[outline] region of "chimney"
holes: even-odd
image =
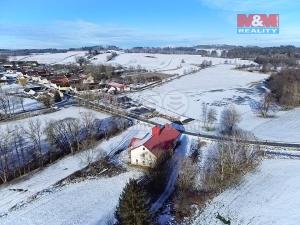
[[[152,128],[152,136],[156,136],[160,134],[161,130],[160,126],[158,125],[156,125],[156,126]]]

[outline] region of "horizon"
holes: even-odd
[[[300,33],[298,29],[297,16],[300,9],[300,2],[276,0],[271,2],[266,0],[248,0],[243,2],[236,0],[190,0],[183,2],[178,0],[161,2],[157,0],[149,2],[140,2],[136,0],[131,0],[124,2],[120,0],[105,1],[88,0],[84,2],[74,2],[70,0],[50,1],[31,0],[24,2],[14,0],[7,2],[3,2],[0,12],[0,49],[38,49],[55,48],[59,49],[76,48],[87,46],[114,45],[124,49],[139,46],[161,47],[172,46],[219,45],[253,46],[268,47],[286,45],[300,46]],[[280,33],[276,35],[240,35],[236,33],[236,17],[237,13],[276,13],[280,14]]]
[[[88,46],[72,47],[62,48],[64,47],[58,48],[51,48],[53,47],[45,48],[0,48],[0,50],[14,51],[23,50],[45,50],[49,49],[58,50],[74,50],[86,48],[94,48],[101,47],[109,49],[110,46],[116,47],[120,49],[121,50],[129,50],[135,48],[168,48],[166,47],[175,48],[179,47],[188,48],[194,48],[200,46],[208,46],[207,50],[208,49],[212,49],[214,47],[220,47],[221,50],[223,46],[230,46],[236,48],[240,47],[247,48],[256,48],[254,47],[263,48],[275,48],[291,46],[296,48],[300,48],[300,45],[291,45],[287,44],[277,45],[264,46],[254,45],[240,45],[220,44],[197,44],[189,46],[180,45],[176,46],[136,46],[125,48],[119,46],[111,45],[107,44],[109,45],[94,45]]]

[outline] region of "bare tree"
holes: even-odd
[[[87,140],[91,140],[92,138],[95,119],[96,119],[94,114],[91,112],[83,112],[81,115],[81,120],[82,126],[86,134],[86,138]]]
[[[207,119],[208,129],[212,129],[217,119],[217,111],[213,108],[209,108],[207,115]]]
[[[45,132],[47,136],[47,138],[50,143],[58,148],[65,153],[73,153],[79,150],[80,146],[80,121],[77,119],[71,118],[67,118],[62,120],[49,122],[48,126],[46,127]]]
[[[239,114],[233,105],[232,105],[227,108],[224,109],[221,114],[220,125],[220,130],[221,134],[228,135],[232,135],[237,128],[238,123],[240,122],[241,118],[240,114]]]
[[[24,106],[24,98],[22,97],[17,97],[17,101],[19,105],[21,105],[23,111],[25,111]]]
[[[32,144],[32,154],[34,158],[34,159],[38,161],[40,166],[42,166],[43,159],[42,158],[42,134],[43,136],[42,124],[40,120],[38,119],[31,119],[33,120],[29,120],[28,124],[27,129],[22,128],[25,135]]]
[[[199,172],[199,168],[193,162],[191,158],[187,158],[185,159],[184,159],[180,169],[177,182],[178,190],[185,193],[187,192],[191,192],[196,189],[197,183],[197,175]]]
[[[14,115],[15,114],[15,110],[21,105],[22,107],[23,102],[20,101],[19,97],[14,96],[14,93],[15,95],[17,91],[15,90],[9,89],[11,90],[4,90],[0,89],[0,111],[2,111],[3,116],[1,116],[5,119],[10,117]]]
[[[244,174],[250,171],[256,167],[259,163],[261,154],[260,147],[254,144],[248,144],[246,140],[254,140],[255,138],[252,133],[239,130],[239,131],[234,133],[230,140],[219,140],[215,147],[209,154],[206,161],[203,182],[203,187],[208,190],[219,191],[226,187],[237,183]]]
[[[207,127],[207,123],[208,117],[207,119],[208,108],[208,104],[206,103],[202,103],[202,117],[203,127],[205,128]]]
[[[274,109],[274,98],[272,94],[268,92],[264,94],[262,99],[260,103],[259,104],[258,109],[262,117],[268,117],[269,115],[269,111],[273,109]]]
[[[215,109],[208,106],[208,103],[202,103],[202,118],[203,128],[204,128],[208,131],[212,129],[214,124],[217,119],[217,113]]]
[[[80,57],[76,57],[75,61],[76,59],[76,63],[78,63],[80,67],[81,67],[86,64],[87,64],[88,60],[85,58],[81,56]]]
[[[6,132],[2,132],[1,130],[0,135],[0,178],[2,182],[2,183],[6,183],[8,181],[9,175],[9,138],[9,134]]]

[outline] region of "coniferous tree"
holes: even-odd
[[[126,185],[121,195],[119,200],[119,204],[116,211],[116,217],[120,225],[151,225],[151,216],[149,211],[148,200],[146,194],[142,189],[136,180],[131,179]]]

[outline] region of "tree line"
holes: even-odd
[[[295,107],[300,105],[300,69],[284,69],[277,73],[272,74],[270,78],[268,79],[267,84],[269,88],[275,97],[278,103],[284,106],[291,107]]]
[[[89,113],[83,113],[80,119],[72,118],[67,118],[55,121],[50,121],[43,129],[43,123],[38,118],[29,120],[26,124],[18,124],[13,127],[1,128],[0,137],[0,183],[5,183],[15,178],[23,175],[33,170],[44,166],[68,154],[72,154],[89,148],[96,144],[100,140],[109,138],[114,135],[122,131],[132,125],[130,120],[117,117],[112,117],[101,120],[95,118],[93,114]]]

